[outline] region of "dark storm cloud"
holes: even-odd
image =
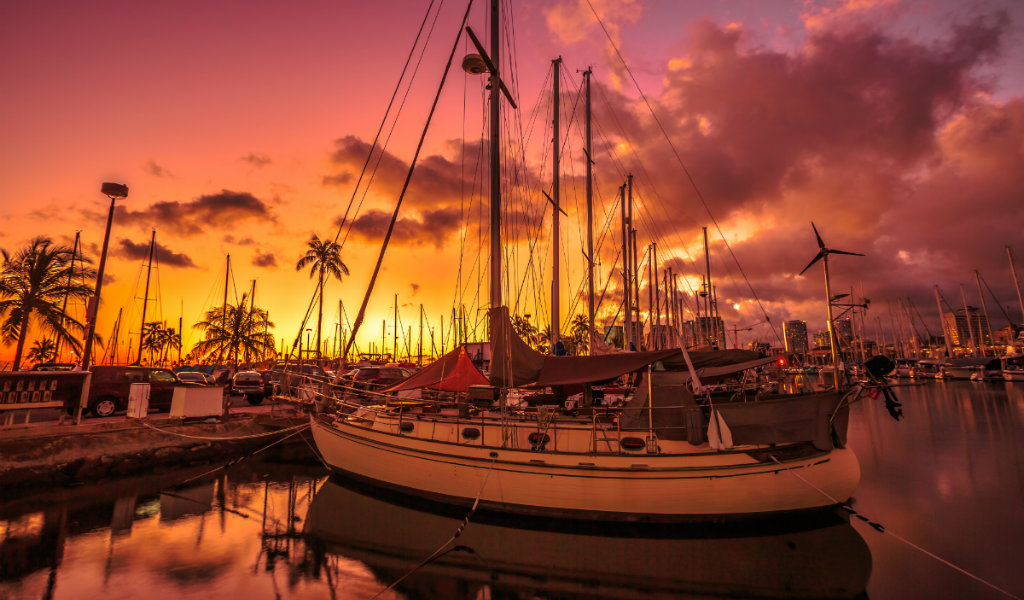
[[[141,210],[133,210],[123,205],[117,205],[115,209],[116,223],[152,227],[170,231],[178,235],[190,236],[199,234],[209,229],[217,229],[233,227],[246,220],[276,222],[276,217],[266,202],[257,198],[249,193],[223,190],[219,193],[204,195],[187,202],[171,201],[159,202]]]
[[[397,220],[391,239],[391,243],[414,246],[428,244],[441,248],[450,235],[460,228],[460,210],[456,208],[443,208],[435,210],[420,211],[416,217],[401,217]],[[352,224],[352,232],[359,238],[378,243],[384,238],[391,219],[391,213],[377,210],[363,212]]]
[[[246,237],[241,239],[237,239],[234,235],[228,234],[222,238],[225,243],[234,244],[242,246],[253,245],[256,243],[254,239],[250,237]]]
[[[464,180],[472,178],[480,152],[480,143],[466,144],[464,156],[461,144],[450,142],[448,146],[456,157],[450,158],[439,155],[429,155],[419,159],[405,199],[406,203],[416,206],[432,206],[457,202],[464,193]],[[337,171],[323,177],[324,185],[345,186],[355,181],[365,162],[370,149],[368,143],[354,136],[346,136],[335,141],[335,149],[329,158]],[[381,153],[376,150],[367,168],[375,169],[372,191],[377,196],[396,199],[408,174],[409,163],[388,152]]]
[[[251,153],[248,155],[241,158],[241,160],[249,163],[255,167],[261,168],[271,164],[272,160],[266,154],[258,153]]]
[[[276,268],[278,264],[276,257],[273,253],[258,253],[252,259],[251,263],[255,266],[263,268]]]
[[[187,254],[174,252],[157,241],[154,250],[154,264],[176,267],[189,268],[197,268],[197,266]],[[131,260],[148,260],[150,248],[149,242],[135,243],[128,239],[122,238],[118,242],[112,252],[114,255]]]
[[[1007,24],[1005,15],[1000,14],[959,27],[943,42],[927,46],[866,28],[815,32],[795,54],[744,49],[745,33],[741,28],[722,28],[707,20],[689,24],[684,48],[686,60],[666,74],[666,92],[660,102],[661,118],[706,197],[714,201],[719,216],[736,207],[757,206],[792,190],[813,189],[836,172],[858,172],[868,186],[877,180],[889,192],[908,169],[936,156],[936,136],[943,122],[969,102],[980,87],[974,72],[995,56]],[[683,185],[682,173],[653,122],[645,118],[633,125],[637,135],[656,141],[640,151],[647,172],[674,174]],[[851,201],[862,186],[856,186],[843,195]],[[885,198],[869,199],[877,207]]]
[[[786,314],[818,321],[824,293],[818,264],[803,277],[796,276],[818,250],[809,223],[815,221],[830,246],[865,253],[867,258],[838,257],[833,270],[834,285],[847,292],[851,285],[877,300],[912,295],[916,304],[935,313],[931,286],[939,284],[953,296],[959,283],[972,283],[975,267],[1002,279],[995,292],[1012,293],[1006,273],[1004,244],[1020,243],[1024,212],[1018,208],[1024,193],[1024,99],[995,102],[987,96],[986,68],[998,59],[1010,24],[1006,14],[997,12],[960,22],[935,41],[925,42],[885,32],[879,22],[837,23],[811,30],[804,45],[786,54],[758,46],[741,26],[722,27],[706,20],[688,24],[679,59],[671,63],[656,110],[675,147],[728,236],[731,217],[753,230],[731,246],[752,285],[776,319]],[[683,169],[644,105],[603,85],[594,96],[606,99],[594,115],[618,123],[608,152],[623,138],[631,149],[618,157],[637,175],[637,189],[652,201],[644,205],[639,236],[658,236],[660,248],[678,245],[710,222]],[[712,226],[712,270],[718,272],[719,297],[742,301],[752,296]],[[694,273],[694,265],[679,264],[682,273]],[[594,152],[598,164],[609,160]]]
[[[144,172],[157,177],[173,177],[173,175],[170,171],[156,163],[155,161],[151,159],[146,162],[143,168]]]

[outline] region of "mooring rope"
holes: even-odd
[[[973,579],[1010,598],[1021,600],[1021,598],[1009,592],[973,573],[930,551],[893,532],[880,523],[872,520],[861,514],[850,505],[835,498],[807,479],[803,477],[793,469],[786,469],[785,471],[791,473],[799,479],[847,512],[868,525],[878,532],[884,534],[888,534],[895,539],[949,567]],[[769,455],[774,462],[782,467],[782,464],[775,455]]]
[[[226,436],[222,437],[212,436],[199,436],[181,433],[158,428],[148,423],[144,420],[139,420],[142,425],[152,430],[167,434],[190,439],[217,441],[228,441],[253,439],[281,434],[290,431],[295,431],[300,429],[309,427],[308,422],[298,425],[283,429],[260,433],[240,436]]]
[[[329,470],[331,470],[331,467],[322,456],[322,454],[309,441],[305,436],[301,436],[301,438],[306,444],[312,452],[315,457]]]
[[[258,449],[231,460],[226,463],[196,476],[180,481],[177,485],[187,483],[206,476],[222,469],[235,465],[280,443],[302,432],[302,429],[299,429],[269,444]],[[303,427],[310,427],[306,423]],[[281,430],[277,433],[283,432],[288,430]]]
[[[477,495],[470,509],[451,537],[449,538],[431,554],[410,570],[386,587],[370,598],[374,600],[389,591],[418,570],[431,562],[446,552],[446,548],[460,536],[474,514],[493,468],[495,461],[493,457],[490,466],[489,466]]]

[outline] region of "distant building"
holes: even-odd
[[[816,350],[827,349],[831,349],[831,345],[829,333],[826,329],[826,331],[819,331],[814,333],[814,347]]]
[[[998,330],[992,332],[992,340],[993,344],[1001,346],[1012,346],[1017,339],[1017,334],[1012,325],[1008,325]]]
[[[854,342],[853,324],[851,318],[842,318],[834,320],[835,333],[839,348],[851,348]]]
[[[808,353],[809,349],[806,322],[799,320],[791,320],[783,323],[785,346],[787,352],[804,355]]]
[[[967,347],[978,344],[978,340],[981,340],[981,345],[986,346],[992,344],[992,335],[988,321],[978,308],[967,305],[966,310],[958,309],[952,313],[943,313],[943,323],[944,331],[948,335],[953,346],[958,347]],[[970,338],[973,332],[974,340]]]

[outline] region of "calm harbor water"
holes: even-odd
[[[909,545],[921,547],[1017,597],[1024,596],[1024,570],[1019,567],[1024,541],[1024,385],[931,381],[924,386],[899,388],[906,418],[893,421],[880,400],[857,403],[852,411],[850,441],[862,463],[862,482],[853,503],[858,512],[886,528],[885,534],[855,518],[850,522],[830,516],[769,526],[629,531],[618,528],[577,529],[534,523],[493,521],[478,514],[450,550],[400,581],[454,533],[464,513],[414,507],[327,475],[322,468],[263,460],[206,475],[210,467],[11,498],[0,490],[0,596],[1,600],[28,598],[247,598],[340,599],[393,598],[704,598],[708,597],[1007,598],[1002,593]]]

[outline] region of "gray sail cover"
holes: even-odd
[[[657,361],[663,361],[667,370],[687,370],[685,360],[680,349],[640,352],[625,352],[587,356],[552,356],[540,354],[523,341],[513,328],[507,308],[503,306],[490,311],[492,359],[490,365],[490,381],[492,385],[505,387],[528,386],[540,387],[589,383],[608,380],[643,368]],[[773,362],[771,358],[762,358],[758,352],[742,350],[700,350],[689,353],[693,364],[704,375],[719,376]]]
[[[608,380],[645,367],[654,362],[680,353],[679,349],[650,352],[629,352],[592,356],[555,356],[543,355],[529,347],[514,330],[506,306],[490,310],[492,356],[490,371],[491,385],[508,387],[532,385],[538,387],[578,384]]]
[[[737,445],[812,442],[820,451],[833,449],[832,427],[836,429],[841,443],[845,443],[849,409],[845,402],[837,412],[840,394],[829,392],[778,396],[773,398],[747,402],[716,402],[712,405],[720,414],[732,433],[733,443]],[[706,440],[708,405],[701,406],[696,403],[689,387],[689,372],[651,372],[652,381],[648,384],[648,374],[644,373],[633,397],[623,412],[620,423],[623,430],[647,430],[652,427],[660,439],[685,440],[697,445]],[[649,389],[653,392],[653,400],[648,403]],[[654,407],[653,416],[649,416],[650,406]]]

